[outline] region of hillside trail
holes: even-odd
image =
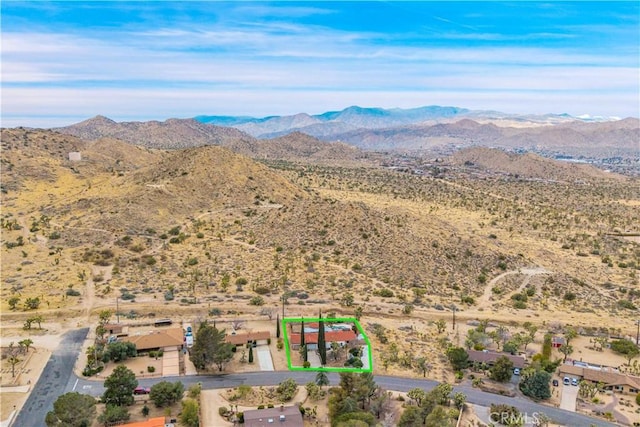
[[[522,268],[505,272],[490,280],[483,291],[483,295],[478,299],[477,304],[478,307],[482,307],[489,306],[491,302],[491,298],[493,295],[493,289],[500,280],[509,275],[520,274],[525,275],[522,282],[516,292],[522,291],[529,283],[533,276],[543,274],[552,274],[553,272],[541,267],[531,267],[529,268]]]

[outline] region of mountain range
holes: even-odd
[[[227,116],[200,116],[190,119],[170,119],[165,121],[131,122],[116,122],[101,115],[73,125],[53,130],[90,140],[106,137],[114,138],[148,148],[176,149],[218,144],[254,158],[291,160],[350,161],[370,156],[374,151],[408,153],[434,153],[438,155],[449,155],[464,147],[485,146],[520,152],[533,152],[546,157],[582,159],[596,163],[621,164],[624,169],[637,169],[640,161],[640,120],[633,118],[618,120],[606,118],[573,117],[566,114],[554,115],[519,115],[488,111],[475,111],[462,108],[430,106],[412,109],[392,109],[349,107],[341,111],[329,112],[313,116],[305,114],[259,118]]]
[[[427,106],[409,109],[394,108],[389,109],[352,106],[339,111],[331,111],[316,115],[302,113],[286,116],[271,116],[260,118],[241,116],[196,116],[195,120],[214,125],[235,127],[257,138],[270,138],[294,131],[298,131],[324,139],[335,139],[339,134],[362,129],[378,129],[412,125],[430,125],[454,122],[466,118],[482,123],[489,121],[499,125],[513,127],[527,127],[548,125],[578,121],[583,122],[601,122],[617,120],[613,117],[592,117],[587,115],[576,117],[564,114],[527,115],[511,114],[494,111],[477,110],[448,106]]]

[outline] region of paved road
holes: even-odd
[[[44,425],[45,414],[53,408],[53,403],[58,396],[70,391],[76,391],[99,397],[104,391],[103,383],[76,377],[72,371],[82,344],[88,333],[88,328],[65,333],[58,348],[52,355],[43,373],[13,425],[17,427],[38,427]],[[303,372],[276,371],[202,376],[188,376],[141,379],[139,382],[141,386],[149,387],[160,381],[181,381],[187,387],[200,381],[204,389],[227,388],[234,387],[244,384],[255,386],[264,386],[275,385],[288,378],[293,378],[299,384],[304,384],[315,379],[316,372]],[[541,405],[520,397],[512,398],[483,392],[469,386],[456,386],[453,391],[465,393],[468,402],[485,406],[502,403],[514,406],[529,417],[544,413],[559,424],[570,426],[578,425],[612,427],[614,424],[557,408]],[[403,378],[387,376],[375,376],[376,383],[386,389],[406,392],[417,387],[429,390],[438,385],[437,381],[415,378]],[[339,384],[339,374],[329,373],[330,382],[334,385]]]
[[[12,425],[16,427],[36,427],[43,426],[46,413],[52,410],[54,401],[66,390],[70,390],[77,379],[73,373],[73,369],[82,345],[89,331],[89,327],[84,329],[69,331],[63,335],[57,349],[51,355],[44,369],[42,374]]]
[[[613,427],[615,424],[580,414],[556,408],[538,404],[527,399],[518,397],[512,398],[483,392],[475,388],[463,386],[454,387],[454,392],[461,392],[465,394],[468,402],[488,407],[492,404],[506,404],[515,406],[531,420],[538,414],[544,413],[557,423],[568,426],[582,426]],[[304,384],[315,379],[315,372],[301,372],[275,371],[273,372],[257,372],[238,374],[227,374],[211,376],[186,376],[170,378],[166,377],[161,380],[174,381],[182,381],[186,388],[195,383],[201,382],[204,389],[229,388],[245,384],[257,386],[264,386],[275,385],[288,378],[293,378],[300,384]],[[376,383],[386,389],[405,392],[417,387],[429,390],[436,386],[439,382],[433,380],[404,378],[385,376],[375,376]],[[102,394],[104,390],[102,383],[80,379],[78,383],[78,388],[91,387],[80,391],[97,396]],[[150,387],[161,379],[141,379],[140,385]],[[339,374],[330,372],[328,376],[332,385],[337,385],[339,381]]]

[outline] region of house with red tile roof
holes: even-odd
[[[145,421],[129,423],[125,424],[120,424],[119,427],[165,427],[173,424],[169,424],[165,421],[168,420],[164,417],[159,417],[151,418]]]
[[[331,343],[336,342],[343,347],[357,342],[357,336],[353,330],[340,330],[338,331],[325,331],[325,341],[327,349],[331,349]],[[316,350],[318,341],[318,332],[305,332],[305,343],[309,350]],[[301,333],[290,333],[289,338],[290,344],[292,349],[297,349],[300,347],[301,339]]]

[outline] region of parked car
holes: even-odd
[[[148,387],[143,387],[139,386],[135,388],[133,392],[134,395],[140,395],[149,394],[150,392],[150,388]]]
[[[576,386],[578,386],[578,382],[579,382],[577,378],[572,378],[571,381],[571,385]]]
[[[563,382],[564,385],[570,385],[571,380],[570,379],[569,377],[564,377]]]
[[[518,368],[514,368],[513,373],[515,375],[520,375],[520,369]]]
[[[552,382],[552,383],[554,387],[558,387],[559,385],[559,381],[556,379],[555,378]]]

